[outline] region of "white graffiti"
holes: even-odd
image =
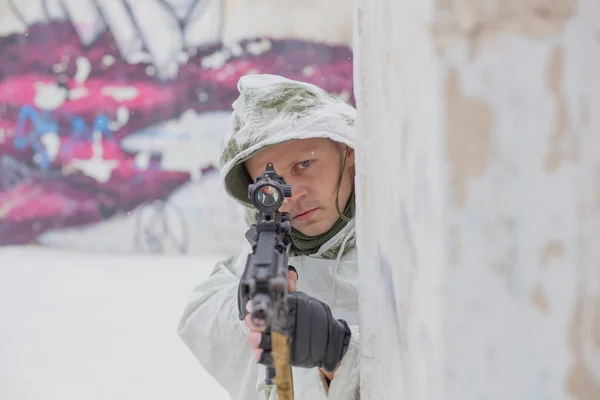
[[[118,166],[118,161],[116,160],[104,158],[104,150],[102,138],[103,138],[102,132],[94,131],[92,135],[92,157],[88,159],[79,159],[75,158],[70,161],[68,165],[74,169],[79,171],[100,183],[105,183],[109,181],[112,175],[112,171]]]
[[[76,87],[71,89],[58,82],[38,82],[34,85],[36,90],[33,102],[34,106],[43,111],[52,111],[59,108],[69,99],[74,100],[87,96],[88,92],[84,85],[91,69],[89,61],[84,57],[79,57],[76,61],[77,69],[75,75]],[[118,161],[104,159],[103,134],[99,126],[92,132],[92,157],[88,159],[72,159],[68,167],[80,171],[101,183],[105,183],[110,179],[112,172],[118,165]],[[37,165],[41,164],[44,156],[48,162],[53,162],[58,154],[61,144],[58,130],[47,130],[40,133],[40,141],[45,151],[43,153],[37,152],[32,156]],[[126,86],[122,87],[112,86],[106,86],[100,90],[103,95],[112,97],[119,102],[130,100],[138,96],[138,91],[134,87]],[[129,121],[130,113],[126,106],[121,106],[117,109],[115,121],[108,121],[108,128],[113,132],[121,128]]]
[[[8,0],[10,8],[0,17],[0,35],[22,32],[31,24],[67,19],[71,21],[83,46],[90,46],[104,31],[109,30],[114,38],[120,54],[129,63],[151,63],[158,78],[164,80],[172,78],[177,74],[180,65],[188,61],[187,51],[195,49],[200,46],[220,41],[222,0],[34,0]]]
[[[116,101],[121,102],[128,101],[132,100],[138,97],[139,91],[133,86],[104,86],[101,90],[101,94],[112,97]]]
[[[188,172],[192,180],[200,179],[202,168],[211,165],[218,165],[218,158],[222,145],[222,133],[226,129],[229,122],[229,112],[212,112],[197,114],[193,109],[189,109],[178,118],[156,124],[136,132],[121,140],[120,147],[125,150],[136,154],[135,163],[137,169],[148,169],[152,155],[161,155],[160,167],[164,170]]]

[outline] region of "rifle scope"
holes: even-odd
[[[284,179],[276,173],[272,163],[268,163],[265,170],[262,175],[257,178],[255,182],[249,185],[248,190],[248,195],[252,203],[257,210],[266,213],[273,213],[278,211],[286,197],[291,197],[292,193],[291,185],[285,183]]]

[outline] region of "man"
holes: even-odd
[[[295,400],[343,400],[359,398],[358,313],[358,273],[354,219],[355,206],[354,197],[354,108],[315,86],[272,75],[249,75],[241,78],[237,85],[241,95],[233,104],[232,122],[220,160],[222,175],[227,193],[247,207],[252,207],[247,196],[248,184],[264,171],[267,162],[273,163],[275,169],[292,187],[292,196],[281,206],[281,211],[290,212],[292,219],[292,243],[290,247],[289,297],[293,305],[289,323],[293,328],[291,350]],[[207,371],[236,399],[252,400],[277,399],[275,387],[265,384],[265,366],[260,364],[269,361],[269,346],[259,329],[250,322],[248,315],[250,304],[242,304],[238,296],[239,282],[251,247],[244,238],[240,253],[216,265],[209,279],[195,288],[179,324],[179,335]]]

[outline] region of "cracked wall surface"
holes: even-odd
[[[355,12],[355,89],[362,154],[358,155],[358,224],[361,272],[362,342],[362,395],[368,398],[453,399],[555,399],[590,400],[600,398],[600,140],[600,3],[592,0],[566,1],[530,1],[408,0],[372,2],[358,0]],[[393,290],[385,290],[381,269],[386,267],[385,276],[393,276]],[[390,321],[400,319],[401,332],[395,335]]]

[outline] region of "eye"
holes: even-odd
[[[312,162],[311,160],[306,160],[301,162],[297,164],[296,165],[297,169],[304,169],[308,167]]]

